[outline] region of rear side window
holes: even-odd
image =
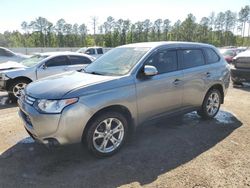
[[[220,58],[214,50],[210,48],[205,48],[204,50],[206,54],[206,59],[208,64],[210,64],[218,62],[220,59]]]
[[[61,66],[65,66],[70,64],[68,59],[67,56],[57,56],[59,57],[55,57],[47,61],[46,64],[47,67]]]
[[[102,48],[98,48],[97,50],[97,54],[103,54],[103,49]]]
[[[180,50],[180,53],[182,57],[181,68],[184,69],[200,66],[205,64],[204,56],[203,55],[202,50],[198,49],[189,49],[185,50]]]
[[[70,62],[71,60],[71,65],[84,64],[90,64],[91,62],[91,60],[89,58],[81,56],[69,56]]]
[[[159,74],[170,72],[177,70],[178,67],[177,62],[177,52],[174,50],[165,50],[158,52],[150,57],[149,58],[146,62],[145,66],[146,65],[151,65],[156,67],[158,71],[158,75]]]

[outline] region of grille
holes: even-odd
[[[33,105],[36,100],[36,99],[27,95],[26,96],[24,90],[22,90],[21,93],[20,99],[28,104]]]
[[[31,97],[27,95],[25,95],[24,98],[26,103],[31,104],[29,105],[33,105],[36,99]]]

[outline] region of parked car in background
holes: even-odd
[[[95,58],[87,55],[71,52],[52,52],[48,53],[43,53],[35,55],[25,60],[20,63],[21,67],[16,67],[16,63],[15,65],[11,64],[15,67],[5,65],[3,70],[1,72],[1,64],[0,67],[0,89],[8,92],[11,99],[14,100],[20,96],[21,92],[26,86],[26,85],[35,80],[61,73],[68,71],[77,70],[81,70],[93,61]]]
[[[250,50],[243,52],[234,57],[233,61],[233,65],[231,69],[231,78],[233,82],[234,85],[242,85],[243,82],[250,82]]]
[[[237,48],[222,48],[221,47],[220,52],[223,56],[225,60],[229,63],[232,63],[233,62],[233,58],[237,55],[238,51]]]
[[[249,48],[247,47],[237,47],[237,54],[238,54],[247,50]]]
[[[14,62],[18,62],[22,61],[27,58],[28,58],[28,56],[21,54],[15,53],[6,48],[2,47],[0,47],[0,63],[4,63],[10,61]]]
[[[98,58],[104,54],[104,51],[102,47],[90,47],[86,48],[81,48],[78,50],[77,51],[78,53],[82,53],[92,56],[96,58]]]
[[[85,68],[85,72],[70,72],[34,82],[26,87],[18,101],[20,109],[19,113],[27,131],[32,137],[49,146],[75,143],[83,141],[87,144],[88,149],[95,155],[103,157],[112,155],[120,149],[136,126],[156,118],[185,113],[196,110],[200,116],[206,119],[213,118],[219,110],[220,106],[224,101],[224,97],[229,86],[230,78],[229,66],[214,46],[205,44],[181,42],[154,42],[152,43],[140,43],[127,45],[115,48],[106,53]]]

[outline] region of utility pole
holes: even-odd
[[[94,34],[94,44],[96,47],[96,34],[97,22],[98,18],[95,16],[92,17],[92,22]]]

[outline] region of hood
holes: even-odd
[[[33,82],[26,87],[25,92],[27,94],[35,98],[38,98],[43,99],[41,98],[50,99],[60,99],[64,97],[69,92],[78,88],[85,88],[98,83],[101,83],[116,79],[117,79],[117,77],[111,76],[106,76],[89,74],[82,72],[72,71],[74,72],[69,72],[61,74],[55,76],[51,76],[37,81]]]
[[[33,55],[27,55],[19,53],[16,53],[16,56],[17,54],[20,58],[21,57],[25,59],[25,58],[29,58]]]
[[[6,70],[8,70],[20,68],[24,68],[27,67],[19,63],[12,61],[8,61],[4,63],[1,63],[0,65],[0,69],[1,71]]]

